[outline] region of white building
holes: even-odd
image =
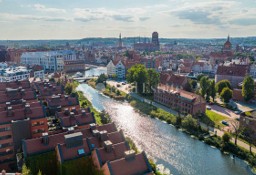
[[[9,67],[2,69],[0,69],[0,82],[10,82],[22,80],[29,79],[30,77],[30,69],[29,71],[26,67],[22,66],[17,66],[19,67]]]
[[[69,61],[76,60],[76,55],[74,51],[66,50],[62,50],[60,51],[55,51],[37,52],[26,52],[21,55],[21,64],[25,65],[29,65],[31,66],[35,65],[39,65],[43,67],[45,71],[62,71],[64,66],[64,61]]]
[[[112,76],[114,75],[119,79],[124,79],[125,77],[126,69],[123,63],[121,62],[123,61],[120,61],[115,64],[114,64],[112,60],[107,64],[107,74],[108,76]]]
[[[116,75],[118,79],[125,79],[126,76],[125,75],[126,69],[123,63],[121,62],[123,61],[119,61],[116,65],[116,69],[115,67],[116,71]]]
[[[107,64],[107,74],[108,76],[112,76],[116,74],[116,68],[112,60]]]

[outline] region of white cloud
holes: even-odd
[[[48,8],[44,5],[40,4],[34,4],[33,6],[37,11],[46,12],[60,13],[64,13],[67,11],[65,9],[53,8]]]

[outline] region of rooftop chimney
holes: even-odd
[[[83,109],[81,110],[82,116],[86,116],[86,111]]]
[[[47,131],[46,133],[42,133],[42,142],[44,145],[48,145],[49,143],[49,139]]]
[[[125,156],[125,160],[133,160],[135,157],[135,151],[133,150],[129,150],[124,152]]]
[[[91,131],[95,130],[96,128],[96,124],[95,123],[91,123],[90,126]]]
[[[102,141],[106,141],[108,138],[107,131],[105,130],[101,131],[100,132],[100,140]]]
[[[68,95],[64,95],[64,98],[67,100],[69,96]]]
[[[96,130],[92,130],[92,133],[94,137],[98,137],[99,135],[99,131],[95,129]]]
[[[70,112],[70,117],[75,117],[75,113],[74,112]]]
[[[7,108],[7,116],[9,117],[13,116],[13,114],[12,107],[10,106],[8,107]]]
[[[111,141],[109,140],[105,141],[104,140],[103,146],[104,144],[104,147],[107,152],[111,152],[112,151],[112,147],[113,145]]]
[[[32,112],[30,106],[30,104],[26,104],[25,107],[25,113],[27,114]]]
[[[64,114],[67,115],[69,115],[69,109],[67,108],[64,109]]]
[[[6,102],[6,107],[8,108],[11,104],[11,102]]]

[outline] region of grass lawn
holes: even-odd
[[[221,123],[222,120],[228,120],[229,118],[219,114],[215,112],[210,110],[206,110],[206,117],[212,121],[213,122],[214,122],[216,128],[218,128],[218,124],[220,127],[223,127],[226,126]]]

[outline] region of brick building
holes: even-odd
[[[204,113],[206,108],[206,102],[203,97],[199,95],[173,87],[173,86],[164,85],[160,84],[155,90],[154,95],[154,99],[155,101],[160,103],[171,108],[171,109],[178,110],[182,113],[185,114],[190,114],[194,115],[202,113]]]

